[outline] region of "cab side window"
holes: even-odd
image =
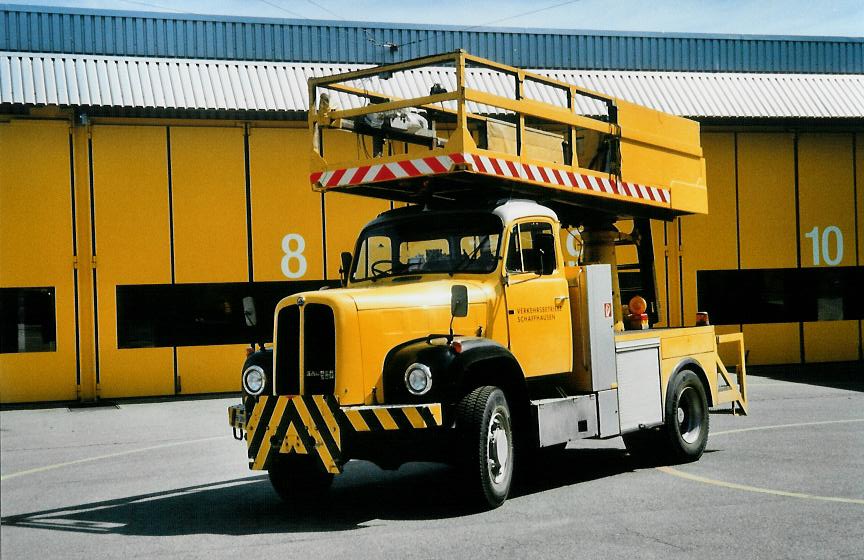
[[[509,248],[506,260],[506,267],[508,272],[532,272],[543,275],[552,273],[556,270],[555,241],[551,224],[543,222],[530,222],[519,224],[511,231]]]

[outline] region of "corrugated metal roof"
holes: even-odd
[[[308,104],[306,79],[356,69],[359,65],[249,62],[19,53],[0,53],[0,103],[10,104],[239,111],[305,112]],[[779,74],[537,70],[551,77],[674,114],[695,117],[824,118],[864,118],[864,75]],[[421,96],[436,82],[451,90],[455,86],[452,71],[443,68],[406,72],[365,87],[401,97]],[[468,83],[482,84],[485,90],[509,96],[513,90],[512,80],[487,70],[473,70]],[[556,98],[549,88],[527,86],[527,96],[563,106],[563,95]],[[579,107],[585,114],[597,113],[597,105],[586,104]],[[353,105],[350,99],[336,97],[333,104],[345,107]]]
[[[232,60],[381,64],[463,48],[471,53],[517,67],[668,71],[838,73],[864,73],[864,38],[729,35],[500,28],[474,28],[468,30],[454,26],[252,18],[41,7],[0,5],[0,51],[167,57]],[[393,52],[386,44],[401,45]]]

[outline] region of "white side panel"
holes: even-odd
[[[619,405],[617,393],[618,389],[604,390],[597,393],[597,400],[599,427],[599,435],[602,439],[616,436],[620,434],[619,419]]]
[[[539,400],[531,403],[536,412],[540,446],[544,447],[567,442],[578,439],[598,436],[598,424],[596,398],[595,394],[588,394],[571,397]]]
[[[616,350],[618,381],[619,420],[621,433],[626,433],[647,426],[659,425],[663,421],[660,376],[659,339],[644,339],[618,343]]]
[[[611,268],[608,264],[586,265],[584,269],[585,274],[586,306],[585,313],[587,317],[589,341],[590,364],[592,391],[601,391],[611,389],[617,380],[616,375],[614,329],[614,313],[612,293]]]

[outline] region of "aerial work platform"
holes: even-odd
[[[459,52],[449,53],[309,80],[309,124],[314,142],[310,178],[315,190],[343,192],[405,202],[452,201],[511,196],[536,200],[564,212],[584,213],[586,207],[618,216],[670,219],[678,215],[707,212],[705,168],[697,122],[673,116],[550,78]]]

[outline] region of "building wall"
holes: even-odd
[[[65,122],[12,122],[0,125],[0,221],[0,299],[2,322],[0,364],[0,398],[4,402],[71,399],[75,397],[78,380],[76,374],[78,340],[76,334],[76,234],[72,200],[69,128]],[[26,298],[29,311],[45,321],[36,322],[36,317],[18,317],[17,300]],[[10,292],[7,287],[28,287],[26,292]],[[7,352],[8,348],[35,350],[27,353]]]
[[[72,129],[67,121],[11,120],[0,124],[0,150],[5,156],[0,167],[0,248],[3,340],[0,356],[0,400],[8,402],[90,398],[97,392],[102,398],[234,391],[239,390],[238,368],[248,341],[269,338],[267,320],[256,334],[243,323],[242,295],[252,280],[268,306],[286,294],[320,287],[324,278],[338,277],[338,252],[352,249],[353,238],[366,221],[391,205],[338,194],[324,201],[308,187],[307,128],[252,126],[234,123],[112,121]],[[356,145],[345,143],[339,150],[356,151]],[[73,227],[91,221],[94,227]],[[325,245],[329,264],[325,275]]]
[[[702,139],[707,165],[709,192],[709,216],[690,216],[679,219],[678,239],[681,249],[684,325],[694,317],[698,307],[708,307],[728,329],[743,330],[750,364],[767,364],[856,360],[862,357],[861,308],[854,293],[861,280],[861,170],[862,164],[861,134],[816,132],[703,132]],[[705,293],[711,271],[735,271],[740,273],[714,276],[729,297],[717,298]],[[738,321],[723,320],[723,316],[736,316]],[[700,294],[698,277],[703,278],[703,290]]]
[[[391,204],[336,193],[324,199],[308,187],[308,131],[289,123],[245,123],[221,121],[97,120],[90,127],[71,127],[68,120],[0,119],[0,261],[2,348],[0,355],[0,401],[12,402],[239,391],[239,367],[248,341],[270,338],[272,323],[265,312],[251,328],[246,322],[244,297],[252,295],[263,310],[286,294],[317,287],[338,277],[339,251],[349,250],[361,226]],[[705,306],[717,319],[734,318],[719,331],[744,330],[750,364],[789,363],[860,359],[862,321],[852,319],[836,289],[862,262],[864,135],[814,132],[754,132],[743,130],[702,133],[708,167],[710,214],[654,224],[661,324],[688,325]],[[805,269],[820,269],[809,276],[815,301],[798,306],[787,286]],[[718,305],[717,292],[704,289],[741,272],[751,274],[725,284],[734,304]],[[327,147],[349,157],[358,147],[348,136]],[[758,323],[750,323],[750,305],[759,306]]]

